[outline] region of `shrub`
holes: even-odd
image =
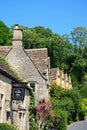
[[[0,130],[16,130],[16,128],[12,125],[10,125],[6,123],[0,123]]]
[[[56,129],[58,129],[58,130],[66,130],[67,129],[67,114],[66,111],[60,110],[58,108],[55,112],[55,115],[57,118],[56,119],[54,123],[54,126]],[[60,115],[57,117],[57,115]],[[58,118],[59,117],[59,118]]]

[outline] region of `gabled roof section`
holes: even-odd
[[[28,53],[24,48],[24,51],[31,61],[34,65],[35,67],[43,78],[46,80],[48,79],[43,75],[43,74],[39,67],[36,63],[33,58],[30,54],[30,53]],[[27,49],[28,51],[31,50],[29,51],[36,50],[41,50],[39,49]],[[32,55],[33,53],[34,52],[31,53]],[[46,48],[45,47],[45,49],[46,49]]]
[[[50,81],[52,81],[56,79],[57,75],[57,68],[51,68],[50,71]]]
[[[12,47],[13,46],[0,46],[0,55],[4,57],[7,55]]]
[[[41,48],[37,49],[27,49],[25,50],[26,52],[32,59],[35,63],[42,73],[43,73],[47,70],[48,62],[48,55],[47,48]]]
[[[5,65],[1,60],[0,63],[0,73],[11,79],[15,81],[19,81],[19,80],[15,73],[11,70],[9,66]]]

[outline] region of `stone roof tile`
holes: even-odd
[[[48,55],[47,48],[41,48],[37,49],[27,49],[25,50],[26,52],[32,59],[40,70],[41,72],[45,72],[47,70],[48,62]]]
[[[42,73],[46,72],[48,65],[48,53],[47,48],[41,48],[37,49],[25,49],[26,52],[33,61],[37,66]],[[0,55],[4,57],[7,55],[12,47],[13,46],[0,46]]]
[[[12,47],[10,46],[0,46],[0,55],[4,57],[5,57]]]
[[[57,68],[51,68],[50,71],[50,76],[49,74],[50,80],[50,81],[54,81],[52,80],[56,79],[57,75]]]

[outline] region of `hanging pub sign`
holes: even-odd
[[[12,95],[12,100],[23,100],[25,95],[25,89],[27,84],[26,83],[22,83],[12,82],[12,93],[11,97]]]

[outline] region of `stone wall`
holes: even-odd
[[[0,100],[1,104],[0,106],[1,106],[0,110],[1,114],[0,118],[0,122],[5,122],[5,123],[9,121],[10,123],[11,121],[11,119],[9,120],[6,119],[6,116],[7,112],[11,112],[11,80],[10,79],[6,77],[1,74],[0,75],[0,96],[1,94],[0,98],[1,102]]]
[[[51,84],[54,83],[58,86],[59,86],[65,89],[71,89],[72,88],[72,84],[70,74],[69,76],[66,72],[65,74],[64,71],[59,69],[60,68],[52,68],[50,74],[50,80]]]
[[[12,124],[18,128],[18,130],[28,130],[29,128],[29,114],[28,110],[29,106],[29,90],[27,89],[25,89],[25,96],[23,101],[17,100],[19,101],[13,100],[11,100],[12,85],[11,82],[12,84],[12,79],[11,79],[4,75],[0,73],[0,122]],[[21,113],[21,118],[20,116]]]
[[[33,61],[27,54],[24,50],[22,46],[13,46],[11,50],[8,54],[7,57],[6,57],[10,64],[19,74],[24,80],[25,81],[30,83],[31,82],[35,82],[36,86],[35,91],[35,95],[36,101],[42,98],[45,98],[47,96],[46,93],[46,80],[44,76],[43,78],[43,76]]]

